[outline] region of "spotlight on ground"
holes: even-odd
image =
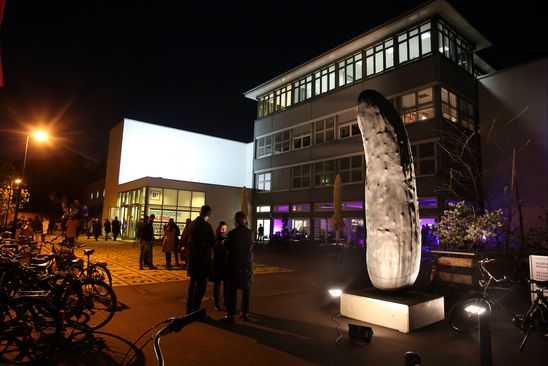
[[[337,298],[341,296],[343,292],[341,289],[335,288],[336,289],[331,289],[328,291],[331,296],[335,298]]]

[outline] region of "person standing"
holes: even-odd
[[[77,236],[77,232],[79,225],[79,221],[75,218],[73,214],[69,214],[68,218],[65,223],[65,238],[68,244],[73,245],[74,245]]]
[[[151,214],[148,220],[144,223],[140,238],[145,251],[146,260],[145,261],[148,265],[148,269],[157,269],[157,267],[153,265],[153,255],[152,255],[154,235],[154,230],[153,223],[155,218],[155,214]]]
[[[46,238],[46,234],[48,233],[49,227],[49,221],[48,217],[43,217],[42,220],[42,237],[41,235],[42,242],[45,242]]]
[[[215,231],[216,237],[216,243],[213,249],[213,261],[211,278],[214,282],[213,293],[215,306],[215,310],[220,310],[220,295],[221,281],[223,284],[223,303],[226,307],[228,292],[225,279],[226,265],[226,256],[224,244],[228,231],[228,227],[225,221],[220,221]]]
[[[100,221],[99,218],[94,218],[92,225],[93,231],[93,235],[96,241],[98,240],[98,238],[101,234],[101,232],[102,226]]]
[[[191,223],[192,222],[190,218],[187,218],[186,221],[185,226],[181,235],[181,236],[179,244],[180,260],[184,262],[184,266],[187,267],[188,265],[188,251],[189,235],[189,231]]]
[[[166,262],[166,268],[171,270],[171,253],[175,252],[176,244],[178,240],[178,229],[175,223],[173,218],[170,218],[168,224],[164,228],[164,232],[162,250],[165,254]]]
[[[202,299],[205,293],[207,285],[207,279],[210,271],[211,259],[210,253],[215,243],[215,235],[211,226],[208,222],[211,215],[211,208],[207,205],[201,206],[200,215],[191,224],[189,230],[189,256],[187,273],[190,278],[188,290],[187,307],[187,314],[200,309]]]
[[[258,232],[258,239],[259,243],[262,243],[264,239],[264,228],[261,223],[260,225],[259,223]]]
[[[104,230],[105,234],[105,241],[107,241],[110,233],[111,231],[111,225],[110,221],[106,218],[103,225]]]
[[[241,210],[235,214],[235,228],[229,232],[225,241],[225,248],[227,255],[227,272],[225,277],[227,282],[228,292],[227,315],[220,321],[226,323],[234,323],[234,317],[236,309],[237,297],[237,290],[242,289],[242,320],[248,321],[250,294],[250,289],[253,279],[253,232],[248,228],[246,215]]]
[[[121,227],[120,221],[119,221],[117,216],[114,217],[116,218],[112,221],[111,225],[112,229],[113,239],[115,242],[117,238],[119,235],[120,237]]]

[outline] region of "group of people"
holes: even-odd
[[[166,268],[171,268],[172,253],[175,253],[175,263],[179,265],[179,260],[186,262],[188,275],[190,279],[188,287],[187,306],[187,314],[199,310],[206,290],[208,281],[213,282],[213,294],[215,306],[215,310],[220,311],[222,307],[226,307],[227,315],[220,320],[225,323],[234,323],[234,317],[236,313],[237,293],[238,289],[242,289],[242,320],[248,320],[250,296],[250,290],[253,279],[253,255],[254,235],[248,226],[246,214],[240,211],[234,215],[235,228],[229,231],[227,223],[223,221],[219,222],[215,231],[209,222],[212,211],[210,206],[204,204],[201,208],[199,217],[192,221],[188,218],[179,241],[179,229],[172,219],[163,227],[163,239],[162,248],[166,258]],[[140,245],[139,268],[143,270],[145,266],[151,269],[156,269],[153,263],[154,215],[146,216],[138,227],[137,236]]]
[[[220,221],[215,233],[208,221],[211,216],[211,209],[207,204],[201,207],[200,215],[189,225],[187,242],[188,248],[188,274],[190,278],[188,290],[187,313],[191,313],[200,309],[202,300],[207,286],[208,279],[214,282],[214,294],[215,310],[221,310],[220,297],[221,282],[223,286],[223,303],[226,307],[227,315],[220,321],[226,323],[234,323],[234,318],[236,311],[237,293],[238,289],[242,289],[242,320],[248,320],[250,296],[250,290],[253,279],[253,232],[249,229],[246,214],[240,211],[235,214],[235,228],[229,231],[227,223]]]
[[[111,223],[107,217],[102,224],[99,218],[91,218],[87,223],[87,234],[88,240],[92,235],[97,242],[100,235],[104,232],[103,237],[107,242],[111,233],[114,241],[121,236],[121,224],[116,215],[114,219]]]

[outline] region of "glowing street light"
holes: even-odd
[[[25,171],[26,167],[27,157],[29,142],[30,138],[33,137],[38,141],[46,141],[48,137],[48,133],[42,130],[38,130],[40,131],[36,131],[31,135],[27,135],[26,139],[23,162],[21,178],[14,180],[18,187],[16,203],[15,207],[13,223],[12,238],[15,238],[16,234],[17,223],[18,213],[21,196],[21,191],[22,187],[21,183],[25,180]]]

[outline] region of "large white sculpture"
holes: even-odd
[[[357,117],[364,145],[366,166],[365,195],[365,211],[367,239],[366,265],[371,281],[376,288],[383,290],[398,290],[411,286],[415,281],[419,272],[421,248],[421,241],[415,178],[412,155],[406,130],[398,114],[390,102],[375,90],[366,90],[359,95],[358,102]]]

